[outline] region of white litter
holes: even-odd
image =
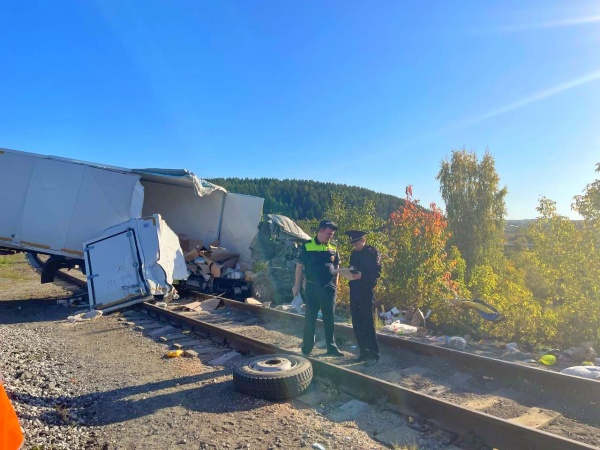
[[[303,314],[302,306],[304,302],[300,294],[297,294],[294,298],[291,303],[292,309],[295,309],[299,314]]]
[[[103,315],[103,312],[98,310],[93,310],[84,314],[83,318],[86,319],[94,319]]]
[[[448,346],[454,349],[459,350],[464,350],[466,347],[466,341],[463,337],[455,336],[450,338],[448,342]]]
[[[562,370],[561,373],[580,377],[593,379],[600,380],[600,367],[592,366],[574,366]]]
[[[390,332],[394,334],[410,334],[418,332],[418,328],[414,326],[401,323],[398,319],[390,324],[385,326],[383,330]]]
[[[85,313],[80,313],[72,316],[68,316],[67,319],[70,322],[76,322],[89,321],[98,317],[100,317],[103,315],[103,311],[93,310]]]
[[[518,348],[518,344],[514,342],[510,342],[512,343],[507,343],[505,347],[508,350],[512,353],[520,353],[520,349]]]

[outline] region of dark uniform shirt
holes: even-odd
[[[351,280],[349,283],[351,288],[353,287],[373,289],[375,287],[377,280],[381,274],[381,259],[380,254],[372,245],[365,245],[361,251],[353,250],[350,257],[350,265],[361,272],[361,278],[357,280]]]
[[[332,285],[335,287],[336,275],[331,273],[329,266],[338,267],[340,261],[336,246],[330,243],[326,244],[321,244],[316,236],[312,239],[304,243],[301,247],[297,262],[304,266],[304,271],[307,281],[321,286]]]

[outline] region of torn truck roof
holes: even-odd
[[[159,214],[177,234],[185,234],[191,238],[208,242],[219,240],[222,246],[239,253],[242,260],[250,260],[249,246],[256,233],[262,214],[263,198],[230,193],[223,188],[201,179],[186,169],[160,169],[156,168],[130,169],[53,156],[43,155],[0,148],[0,165],[4,174],[0,179],[0,205],[4,206],[0,220],[0,247],[34,251],[70,257],[82,257],[83,242],[98,236],[109,227],[132,219]]]

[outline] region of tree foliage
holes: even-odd
[[[271,178],[252,179],[244,178],[216,178],[207,180],[233,192],[256,196],[264,198],[264,212],[284,215],[293,219],[307,220],[320,219],[326,215],[326,211],[332,200],[332,195],[343,196],[346,206],[360,209],[368,201],[374,204],[374,212],[380,219],[386,219],[390,213],[402,205],[402,199],[392,195],[377,193],[367,189],[335,183],[325,183],[307,180],[279,180]]]
[[[536,275],[529,278],[529,282],[539,283],[544,289],[537,289],[536,300],[547,314],[546,321],[553,328],[547,332],[547,337],[550,341],[572,345],[579,345],[585,341],[600,340],[600,234],[595,220],[591,220],[600,210],[586,209],[587,219],[582,226],[576,226],[573,221],[557,214],[555,202],[546,198],[541,198],[538,210],[540,217],[528,227],[528,235],[533,244],[533,249],[524,256],[524,268]],[[583,197],[590,194],[596,184],[592,183],[587,189]],[[531,286],[532,292],[536,286]]]
[[[573,207],[587,222],[597,222],[600,218],[600,179],[598,179],[587,185],[584,191],[584,194],[575,197]],[[596,163],[596,172],[600,174],[600,163]]]
[[[340,256],[342,267],[347,267],[353,247],[349,244],[349,240],[345,234],[345,231],[352,230],[360,230],[368,232],[367,238],[369,244],[374,246],[385,256],[386,250],[385,244],[381,230],[384,224],[384,220],[379,217],[376,212],[375,202],[372,200],[365,200],[363,204],[356,207],[352,207],[345,196],[339,193],[333,193],[331,202],[324,212],[324,218],[330,219],[337,223],[339,227],[335,239]],[[338,294],[338,303],[346,307],[349,303],[349,290],[348,283],[340,279]],[[315,219],[313,228],[316,228],[317,222]],[[386,278],[385,271],[381,277]]]
[[[475,153],[463,149],[452,151],[451,159],[443,161],[439,172],[436,178],[440,181],[440,192],[446,204],[446,213],[451,234],[449,244],[458,248],[467,265],[468,277],[476,265],[489,265],[496,268],[502,264],[502,248],[504,228],[504,216],[506,212],[504,199],[507,193],[506,187],[499,188],[499,177],[496,172],[493,158],[487,149],[481,161],[479,162]]]

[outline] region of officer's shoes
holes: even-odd
[[[344,357],[346,355],[338,349],[331,349],[326,352],[326,356],[340,357]]]

